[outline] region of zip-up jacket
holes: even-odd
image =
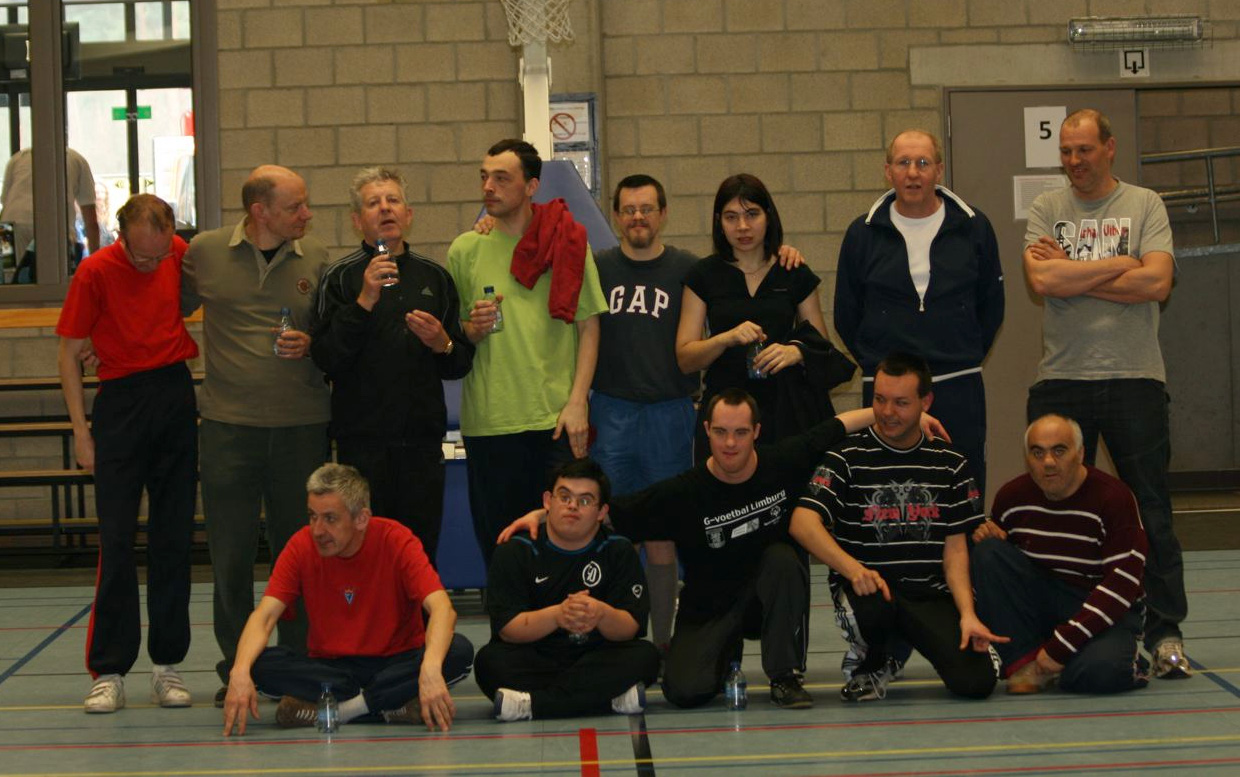
[[[872,376],[878,363],[894,350],[921,354],[937,379],[979,370],[1004,316],[1003,274],[995,232],[983,213],[973,208],[944,186],[936,189],[946,209],[942,225],[930,247],[930,280],[923,300],[919,296],[911,276],[906,243],[889,216],[895,193],[893,189],[878,199],[866,214],[857,218],[847,230],[840,250],[834,301],[834,324],[842,339],[861,366],[865,376]]]
[[[364,243],[361,248],[329,265],[323,273],[315,306],[316,320],[312,334],[311,357],[332,383],[330,434],[335,438],[368,438],[388,440],[441,440],[446,430],[446,408],[441,380],[462,378],[470,369],[475,348],[461,331],[458,293],[447,271],[432,260],[410,251],[392,256],[399,270],[399,284],[385,289],[371,312],[356,303],[362,288],[364,272],[375,251]],[[435,354],[407,328],[404,314],[416,310],[427,311],[441,322],[455,346],[449,355]]]

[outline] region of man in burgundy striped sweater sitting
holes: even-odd
[[[1037,693],[1057,681],[1062,690],[1089,693],[1113,693],[1146,686],[1148,662],[1137,652],[1143,621],[1142,580],[1148,544],[1133,494],[1122,481],[1083,463],[1082,432],[1076,421],[1054,414],[1042,416],[1027,428],[1025,439],[1027,473],[1003,485],[996,496],[990,519],[975,530],[972,569],[978,616],[998,633],[1010,636],[1010,643],[995,645],[1004,663],[1009,693]]]

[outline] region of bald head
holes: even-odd
[[[274,165],[264,165],[254,169],[243,186],[242,199],[247,215],[246,233],[261,251],[277,247],[284,242],[302,238],[312,217],[309,207],[305,181],[299,175],[285,167]]]
[[[252,205],[258,203],[269,204],[274,190],[282,183],[300,182],[304,188],[304,181],[298,174],[287,168],[276,165],[263,165],[254,169],[243,185],[242,192],[242,206],[249,213]]]
[[[889,165],[896,159],[896,151],[897,143],[904,140],[923,140],[929,143],[933,151],[932,161],[940,164],[943,160],[943,149],[940,141],[933,133],[920,129],[912,128],[898,133],[891,141],[887,148],[886,160]]]
[[[1048,499],[1058,501],[1068,498],[1077,491],[1086,478],[1087,471],[1083,461],[1084,454],[1083,439],[1080,427],[1074,420],[1057,414],[1048,414],[1037,419],[1025,430],[1026,464],[1032,478]]]

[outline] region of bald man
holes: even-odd
[[[288,540],[305,522],[305,481],[329,456],[327,426],[330,416],[330,394],[321,372],[309,357],[312,302],[329,255],[322,243],[306,235],[311,216],[304,179],[289,169],[268,164],[255,169],[242,187],[241,202],[245,215],[238,224],[199,234],[186,253],[182,281],[182,313],[187,314],[203,306],[206,374],[200,394],[200,479],[214,579],[214,634],[223,654],[216,671],[226,686],[240,635],[254,606],[253,575],[262,513],[273,561]],[[305,651],[305,617],[280,623],[279,644],[299,652]],[[279,333],[277,327],[283,307],[289,309],[293,329]],[[222,706],[225,687],[214,700]]]
[[[896,135],[888,146],[884,173],[892,188],[849,226],[840,250],[834,305],[834,325],[863,371],[863,408],[871,404],[877,364],[893,351],[919,354],[928,362],[933,378],[934,412],[951,434],[954,447],[967,456],[971,474],[984,494],[985,486],[986,403],[981,368],[1004,316],[1003,276],[995,232],[984,214],[941,185],[944,168],[941,142],[930,132],[911,128]]]

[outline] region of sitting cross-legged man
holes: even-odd
[[[479,686],[494,703],[495,717],[502,721],[595,714],[611,711],[633,715],[645,709],[645,686],[655,681],[659,665],[658,650],[642,638],[649,611],[649,596],[640,560],[630,542],[601,525],[608,512],[610,485],[600,466],[591,459],[577,459],[559,468],[542,500],[548,516],[545,533],[535,539],[523,534],[496,548],[489,571],[487,604],[493,639],[477,653],[474,672]]]
[[[1085,464],[1082,430],[1074,420],[1050,413],[1031,423],[1025,436],[1027,473],[1005,484],[996,495],[990,520],[975,529],[972,565],[979,615],[1011,638],[1011,642],[996,647],[1003,661],[1008,693],[1037,693],[1056,681],[1065,692],[1110,693],[1144,687],[1148,681],[1148,664],[1138,651],[1144,614],[1142,578],[1149,545],[1134,495],[1122,481]]]
[[[281,727],[315,726],[320,688],[328,683],[339,702],[339,723],[371,715],[392,723],[424,722],[430,730],[449,730],[456,710],[448,688],[468,676],[474,649],[466,638],[454,632],[456,613],[418,539],[402,524],[370,514],[368,484],[354,467],[325,463],[307,481],[309,525],[296,532],[279,556],[263,597],[246,624],[237,648],[224,704],[225,735],[245,732],[248,713],[258,720],[257,693],[281,698],[275,717]],[[301,600],[309,619],[308,656],[301,656],[284,647],[266,647],[276,621]]]

